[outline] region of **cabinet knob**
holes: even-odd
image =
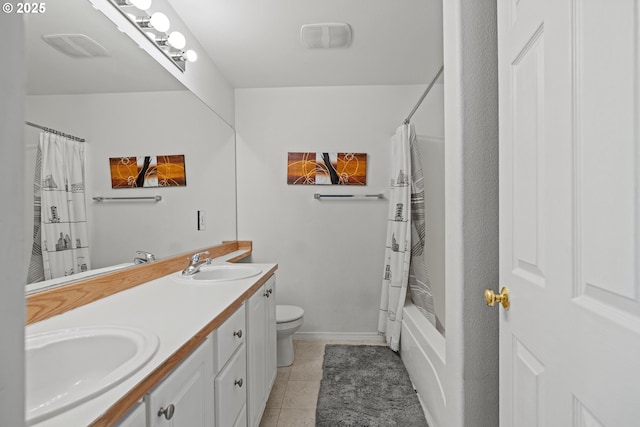
[[[266,289],[263,295],[268,298],[270,296],[268,291]]]
[[[267,291],[270,296],[273,292],[273,289],[269,288],[271,289],[267,289],[269,290]]]
[[[238,380],[236,380],[234,381],[234,385],[238,385],[241,388],[243,384],[243,380],[242,378]]]
[[[169,420],[173,417],[175,410],[175,406],[171,403],[169,406],[165,408],[161,407],[159,411],[158,410],[158,415],[159,417],[163,415],[168,420]]]
[[[234,332],[233,335],[233,336],[237,336],[238,338],[242,338],[242,334],[243,335],[241,328],[240,330]]]

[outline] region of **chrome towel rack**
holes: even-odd
[[[330,198],[345,199],[343,198],[360,199],[362,198],[367,199],[383,199],[384,197],[383,193],[373,194],[365,194],[361,195],[351,194],[326,194],[314,193],[314,199],[319,200],[326,198]]]
[[[162,201],[162,196],[158,195],[153,196],[141,196],[119,197],[113,197],[93,196],[93,200],[97,202],[110,201],[125,200],[129,201],[130,200],[151,200],[157,202]]]

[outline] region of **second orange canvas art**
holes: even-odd
[[[288,153],[287,172],[287,183],[295,185],[366,185],[366,175],[367,153],[361,153],[296,152],[295,152]]]

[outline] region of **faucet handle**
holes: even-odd
[[[203,255],[208,255],[209,253],[209,251],[205,251],[197,253],[196,253],[191,257],[191,261],[192,263],[196,263],[200,261],[200,257]]]

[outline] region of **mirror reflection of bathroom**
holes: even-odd
[[[25,15],[27,72],[24,137],[26,158],[24,177],[25,211],[32,213],[25,223],[24,274],[28,292],[85,277],[167,257],[215,242],[236,239],[235,190],[232,185],[210,186],[208,182],[233,182],[235,174],[235,134],[232,127],[118,28],[88,0],[46,3],[46,13]],[[187,181],[184,187],[150,188],[112,188],[109,158],[153,158],[171,155],[183,155]],[[209,211],[208,222],[204,231],[193,227],[198,211]],[[65,185],[65,170],[72,176],[68,201],[57,199]],[[37,164],[42,188],[33,188]]]

